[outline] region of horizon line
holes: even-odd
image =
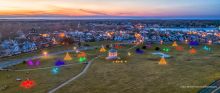
[[[145,20],[143,19],[148,20],[179,20],[177,19],[182,20],[220,20],[220,17],[173,17],[175,16],[171,17],[166,17],[158,16],[152,17],[146,16],[148,17],[140,16],[0,16],[1,21],[2,20],[5,19],[5,20],[9,19],[7,20],[13,19],[11,20],[16,19],[25,19],[23,20],[27,19],[27,20],[31,19],[35,20],[34,19],[38,20],[37,19],[41,20],[39,19],[46,20],[91,20],[108,19],[124,19]]]

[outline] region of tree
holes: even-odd
[[[75,41],[71,38],[64,37],[62,41],[60,42],[63,44],[68,45],[72,45],[74,42]]]

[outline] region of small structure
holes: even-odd
[[[196,54],[197,52],[197,50],[193,48],[189,50],[189,53],[192,54]]]
[[[165,47],[164,49],[163,47],[163,51],[168,52],[170,51],[170,48]]]
[[[53,67],[51,71],[52,75],[53,73],[54,75],[59,73],[60,72],[60,68],[56,67]]]
[[[65,62],[61,60],[57,60],[55,63],[55,66],[58,66],[56,67],[60,66],[65,65]]]
[[[86,53],[85,52],[81,52],[78,54],[77,55],[78,58],[82,57],[86,57]]]
[[[188,44],[191,46],[199,46],[199,43],[196,41],[192,41]]]
[[[101,53],[106,52],[106,50],[103,45],[100,50]]]
[[[160,60],[159,65],[166,65],[167,63],[164,57],[163,56]]]
[[[20,87],[27,89],[34,88],[32,87],[36,86],[36,84],[34,80],[24,80],[26,81],[22,81],[20,85]]]
[[[27,63],[28,66],[39,66],[40,65],[40,61],[38,60],[34,62],[33,60],[28,60]]]
[[[67,52],[64,58],[65,61],[69,61],[73,59],[72,58],[68,52]]]
[[[79,60],[80,64],[81,63],[86,61],[86,57],[80,57]]]
[[[206,51],[211,51],[211,48],[207,46],[205,46],[202,48]]]
[[[173,47],[177,47],[178,45],[176,41],[174,41],[172,45]]]
[[[185,49],[181,46],[177,46],[176,49],[178,51],[183,51]]]
[[[116,50],[112,48],[112,50],[111,48],[108,52],[110,53],[108,53],[108,57],[105,58],[107,59],[117,59],[118,57],[118,55],[117,50]]]
[[[128,54],[128,56],[131,56],[132,55],[129,51]]]
[[[81,63],[86,61],[86,53],[84,52],[80,52],[77,56],[79,59],[80,64]]]
[[[139,48],[138,48],[134,51],[138,54],[144,54],[144,51]]]
[[[33,66],[34,64],[32,60],[28,60],[27,63],[28,66]]]

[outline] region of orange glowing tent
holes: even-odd
[[[183,51],[185,49],[181,46],[177,46],[176,49],[178,51]]]
[[[189,53],[192,54],[196,54],[197,50],[193,48],[189,50]]]
[[[104,52],[106,52],[106,50],[103,45],[102,47],[99,51],[103,53]]]
[[[69,61],[73,59],[72,58],[68,52],[67,52],[64,58],[65,61]]]
[[[166,65],[167,63],[164,57],[162,57],[159,62],[159,65]]]
[[[80,52],[77,56],[78,58],[82,57],[86,57],[86,53],[84,52]]]
[[[172,45],[173,47],[177,47],[178,45],[176,41],[174,41]]]

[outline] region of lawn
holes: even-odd
[[[194,93],[198,92],[202,88],[183,88],[186,86],[203,86],[208,85],[215,80],[219,79],[220,75],[220,51],[218,45],[209,46],[213,49],[209,52],[202,49],[203,46],[199,46],[194,48],[197,50],[197,54],[191,54],[187,51],[191,48],[185,45],[179,45],[184,47],[184,51],[178,51],[170,45],[154,45],[153,44],[152,48],[144,49],[144,54],[135,54],[135,48],[128,51],[132,53],[132,55],[127,57],[128,48],[133,46],[128,46],[117,50],[121,60],[126,60],[128,63],[122,63],[118,64],[106,59],[107,53],[99,53],[99,49],[85,51],[88,55],[88,60],[91,59],[100,54],[104,55],[94,61],[86,74],[57,91],[56,93]],[[79,64],[75,53],[71,53],[73,56],[73,60],[66,63],[69,64],[74,64],[67,67],[62,67],[60,73],[56,75],[51,74],[50,69],[44,70],[28,71],[22,72],[4,71],[0,71],[0,88],[6,85],[9,87],[4,90],[0,90],[1,93],[44,93],[60,84],[66,80],[81,72],[80,71],[84,68],[85,64]],[[172,49],[168,52],[163,52],[172,56],[166,59],[168,65],[159,65],[158,63],[161,57],[150,54],[155,51],[155,47],[157,46],[162,49],[165,47]],[[24,89],[19,86],[20,82],[16,81],[16,77],[24,79],[29,78],[36,81],[37,85],[31,89]],[[40,67],[45,67],[52,66],[57,59],[61,59],[64,57],[64,53],[59,55],[53,56],[46,58],[40,59],[41,63]],[[31,69],[25,64],[21,64],[11,68],[14,69]],[[101,43],[97,42],[95,43],[88,43],[91,45],[96,45],[109,44],[106,42]],[[139,48],[143,47],[140,44]]]
[[[215,80],[220,79],[220,53],[219,46],[211,46],[213,51],[209,52],[202,50],[202,46],[196,47],[197,51],[197,54],[188,54],[189,47],[185,45],[181,45],[186,49],[183,51],[177,51],[169,45],[164,45],[162,46],[158,45],[154,45],[154,47],[149,49],[146,49],[144,54],[135,54],[134,50],[132,50],[133,55],[129,57],[122,57],[128,60],[128,63],[120,64],[113,63],[104,59],[99,59],[94,62],[88,72],[88,73],[79,79],[71,83],[57,91],[56,93],[196,93],[202,88],[183,88],[186,86],[204,86],[208,85]],[[166,57],[167,65],[159,65],[158,63],[161,57],[150,54],[155,51],[154,48],[156,46],[165,47],[165,46],[171,48],[171,51],[167,53],[173,57],[167,59]],[[119,50],[120,55],[126,55],[127,53],[123,49]]]
[[[63,82],[74,76],[75,76],[82,71],[85,66],[85,64],[83,64],[78,61],[77,54],[72,52],[70,54],[73,58],[73,60],[69,61],[65,61],[65,65],[69,65],[70,66],[60,67],[60,71],[58,74],[54,75],[51,71],[53,67],[55,62],[59,59],[63,60],[65,54],[61,54],[52,56],[44,57],[40,59],[37,59],[41,62],[39,66],[35,67],[27,66],[26,62],[12,67],[10,67],[10,69],[17,70],[29,69],[33,69],[49,67],[51,68],[39,70],[23,71],[0,71],[0,92],[3,93],[45,93],[49,91],[51,89],[57,86]],[[36,82],[36,86],[34,88],[30,89],[24,89],[20,87],[20,81],[16,81],[16,78],[20,78],[20,79],[24,80],[28,79],[33,80]],[[87,60],[89,60],[93,58],[95,53],[95,50],[91,51],[86,51],[84,52],[88,52]]]

